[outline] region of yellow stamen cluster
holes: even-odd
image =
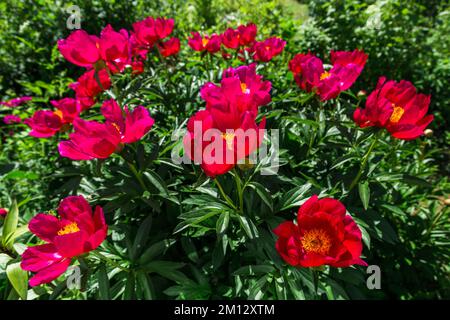
[[[320,80],[323,80],[329,78],[331,75],[331,73],[327,71],[323,72],[320,76]]]
[[[304,249],[307,253],[315,253],[323,255],[327,255],[332,245],[330,237],[324,229],[312,229],[305,232],[301,240],[302,245]]]
[[[393,108],[394,108],[390,118],[390,122],[395,123],[399,122],[405,111],[403,107],[397,106],[393,104]]]
[[[57,234],[61,236],[62,235],[71,234],[80,231],[76,222],[73,222],[69,224],[60,229],[57,233]]]
[[[227,147],[229,150],[233,150],[233,146],[235,134],[233,133],[222,133],[222,138],[225,139]]]

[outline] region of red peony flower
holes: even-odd
[[[101,109],[102,113],[106,120],[105,124],[94,121],[88,121],[77,118],[73,123],[75,132],[69,135],[69,140],[60,142],[59,149],[61,156],[69,158],[73,160],[90,160],[95,158],[102,159],[108,158],[111,154],[122,149],[123,144],[132,143],[137,141],[143,137],[150,129],[155,121],[150,116],[148,110],[141,106],[136,107],[131,113],[126,106],[123,114],[121,107],[112,99],[104,102]]]
[[[62,122],[65,123],[72,123],[74,119],[78,117],[80,113],[82,108],[80,104],[76,99],[70,98],[62,98],[64,99],[50,101],[51,104],[61,112],[62,118]]]
[[[131,49],[129,40],[129,36],[127,31],[123,29],[117,32],[113,29],[111,25],[107,25],[101,32],[100,37],[98,40],[98,46],[101,59],[105,62],[110,70],[114,73],[123,71],[125,67],[131,63]]]
[[[252,23],[248,23],[247,25],[242,25],[238,26],[239,38],[239,42],[241,46],[252,46],[255,41],[255,40],[257,33],[257,27],[256,25]]]
[[[5,124],[9,124],[20,123],[22,121],[20,117],[15,115],[5,115],[3,119],[3,121]]]
[[[415,139],[424,134],[424,130],[433,119],[433,115],[427,115],[431,96],[417,93],[415,88],[411,82],[403,80],[398,83],[392,80],[386,81],[386,77],[380,77],[376,89],[368,96],[365,109],[357,108],[354,113],[354,120],[361,128],[370,126],[374,126],[386,128],[396,139],[410,140]]]
[[[218,35],[214,34],[210,36],[206,36],[202,37],[199,32],[191,32],[192,36],[191,38],[188,38],[188,44],[193,50],[198,51],[207,51],[212,54],[218,52],[220,49],[222,41],[222,39],[221,35]]]
[[[32,117],[24,120],[24,123],[32,129],[29,135],[38,138],[47,138],[52,136],[56,134],[61,128],[63,124],[63,119],[62,112],[58,110],[54,112],[49,110],[39,110],[34,113]]]
[[[178,53],[180,49],[180,39],[174,37],[164,42],[158,43],[158,47],[162,56],[166,57],[178,54]]]
[[[79,256],[94,250],[103,242],[107,235],[107,228],[102,208],[98,205],[93,212],[87,201],[81,196],[71,196],[63,199],[58,209],[59,218],[49,214],[40,213],[33,218],[29,223],[29,227],[30,231],[47,243],[27,248],[22,256],[21,269],[36,273],[29,281],[30,286],[36,286],[42,284],[51,282],[65,272],[70,264],[73,257]]]
[[[239,47],[240,43],[240,32],[231,28],[228,28],[222,35],[222,42],[224,46],[230,49],[236,49]]]
[[[30,96],[24,96],[22,97],[18,97],[4,102],[0,102],[0,105],[3,105],[7,107],[16,107],[21,105],[24,103],[32,100],[32,97]]]
[[[8,212],[8,210],[4,208],[0,208],[0,216],[1,218],[5,218]]]
[[[133,23],[134,36],[139,44],[144,46],[148,48],[152,47],[156,42],[165,38],[171,34],[173,30],[174,24],[174,20],[172,19],[159,18],[147,17],[146,19]]]
[[[235,69],[231,68],[224,71],[220,87],[212,83],[207,83],[201,90],[201,96],[206,102],[206,110],[200,111],[190,118],[187,125],[188,131],[184,139],[185,150],[190,158],[201,165],[206,174],[211,177],[223,174],[232,169],[238,161],[246,157],[257,149],[262,140],[265,123],[264,118],[258,126],[256,120],[259,106],[269,103],[271,99],[269,94],[271,86],[269,81],[262,81],[262,77],[256,74],[254,64],[249,66],[243,66]],[[242,134],[249,134],[246,139]],[[213,150],[216,146],[217,152]]]
[[[66,60],[74,64],[82,67],[91,68],[97,61],[101,59],[99,50],[98,37],[93,35],[89,35],[86,31],[82,30],[76,30],[69,35],[67,39],[62,39],[58,40],[57,44],[59,50]]]
[[[363,51],[355,50],[351,52],[341,51],[331,51],[331,61],[333,65],[332,69],[328,71],[324,70],[322,61],[318,58],[310,54],[297,54],[289,63],[289,68],[294,75],[294,77],[299,87],[308,92],[316,92],[320,97],[322,101],[332,99],[337,97],[341,91],[348,90],[356,80],[362,71],[368,57]]]
[[[354,264],[368,266],[360,257],[363,248],[361,231],[350,215],[346,215],[346,210],[342,203],[337,200],[330,198],[319,199],[315,194],[303,204],[299,209],[297,217],[297,225],[290,221],[284,222],[277,227],[273,232],[279,237],[276,243],[276,249],[281,256],[288,264],[298,267],[315,267],[323,265],[329,265],[335,267],[347,267]]]
[[[95,69],[88,71],[78,78],[77,82],[71,84],[69,87],[75,91],[76,98],[80,103],[83,110],[85,110],[92,106],[95,102],[95,97],[99,94],[111,87],[111,81],[109,76],[106,70],[104,69],[98,71],[98,78],[100,81],[101,87],[100,87],[95,75]]]
[[[255,61],[267,62],[277,55],[281,54],[287,42],[277,37],[272,37],[260,42],[256,42],[253,46],[252,51],[255,55],[253,57]]]

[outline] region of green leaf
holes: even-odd
[[[14,243],[14,239],[15,239],[14,235],[17,229],[18,219],[18,210],[17,203],[14,199],[12,202],[11,208],[10,208],[5,220],[3,228],[2,237],[2,241],[3,247],[8,248],[6,249],[11,249]]]
[[[110,287],[109,281],[105,265],[101,265],[97,273],[97,277],[99,286],[99,294],[100,300],[111,300]]]
[[[250,239],[257,238],[258,236],[258,232],[256,227],[251,220],[246,218],[246,217],[239,215],[238,214],[238,219],[243,229],[247,235]]]
[[[228,212],[223,212],[225,213],[222,213],[217,221],[216,226],[216,228],[217,234],[221,234],[225,233],[228,227],[229,221],[230,216]]]
[[[152,300],[155,296],[154,292],[153,285],[150,278],[146,273],[142,272],[138,272],[137,274],[137,278],[139,287],[141,287],[144,294],[144,298],[147,300]]]
[[[11,284],[22,300],[26,300],[27,298],[28,284],[28,276],[27,272],[20,267],[20,262],[15,262],[17,263],[10,264],[7,266],[6,271],[7,276]]]
[[[164,253],[166,249],[173,245],[176,241],[177,240],[171,239],[166,239],[161,241],[160,241],[152,245],[147,249],[145,251],[140,257],[138,261],[140,265],[144,265],[149,262],[156,257]]]
[[[150,234],[150,230],[152,225],[152,217],[150,214],[141,224],[137,232],[133,245],[131,249],[130,256],[131,260],[134,261],[145,246]]]
[[[272,198],[270,194],[264,186],[259,183],[255,182],[253,182],[249,184],[249,186],[254,188],[259,196],[268,207],[273,211],[273,203]]]
[[[255,276],[253,275],[263,274],[267,274],[272,272],[276,269],[273,266],[269,265],[249,265],[240,268],[234,272],[233,273],[234,276],[240,275]]]
[[[370,190],[368,181],[363,181],[365,182],[359,182],[358,185],[359,195],[363,205],[364,209],[367,210],[369,204],[370,196]]]

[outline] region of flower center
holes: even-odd
[[[242,93],[247,94],[251,91],[247,88],[247,87],[246,83],[241,83],[240,85]]]
[[[204,47],[208,44],[209,40],[210,39],[204,38],[203,37],[202,42],[203,47]]]
[[[60,229],[57,233],[57,234],[61,236],[62,235],[71,234],[80,231],[76,222],[73,222],[69,224]]]
[[[332,244],[329,236],[324,229],[312,229],[305,232],[301,240],[302,245],[304,249],[307,253],[315,253],[319,254],[324,255],[328,254]]]
[[[233,150],[233,144],[235,135],[234,133],[230,133],[226,132],[228,133],[222,133],[222,138],[225,139],[227,147],[229,150]]]
[[[55,110],[53,113],[61,119],[63,118],[63,114],[61,110],[57,109],[59,110]]]
[[[393,106],[394,109],[392,113],[390,118],[390,122],[395,123],[399,122],[405,111],[404,108],[400,107],[401,106],[396,106],[394,103]]]
[[[327,71],[323,72],[320,76],[320,80],[323,80],[329,78],[331,75],[331,73]]]

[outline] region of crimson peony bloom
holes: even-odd
[[[167,37],[172,33],[174,25],[174,20],[172,19],[159,18],[147,17],[146,19],[133,23],[134,36],[139,44],[148,48],[153,46],[156,42],[163,39]]]
[[[21,105],[24,103],[32,100],[32,97],[30,96],[24,96],[22,97],[18,97],[4,102],[0,102],[0,105],[3,105],[7,107],[16,107]]]
[[[117,32],[113,29],[111,25],[107,25],[101,32],[100,37],[98,40],[98,47],[101,59],[105,62],[110,70],[114,73],[123,71],[125,67],[131,63],[131,49],[130,45],[128,32],[124,29]]]
[[[137,141],[143,137],[150,129],[155,121],[150,116],[148,110],[141,106],[136,107],[131,113],[126,106],[123,114],[121,107],[112,99],[104,102],[100,109],[106,120],[105,124],[94,121],[88,121],[77,118],[73,122],[75,132],[69,135],[69,140],[60,142],[59,149],[61,156],[69,158],[73,160],[90,160],[95,158],[102,159],[108,158],[111,154],[122,149],[124,144],[132,143]]]
[[[5,218],[8,212],[8,210],[4,208],[0,208],[0,217]]]
[[[88,71],[78,78],[77,82],[70,84],[69,87],[75,91],[76,98],[79,102],[81,104],[82,110],[85,110],[92,106],[95,102],[95,97],[99,94],[111,87],[111,81],[106,69],[98,70],[98,78],[100,81],[101,87],[100,87],[95,75],[95,70]]]
[[[66,39],[62,39],[58,40],[57,45],[59,50],[65,59],[74,64],[82,67],[91,68],[97,61],[101,59],[99,48],[98,37],[93,35],[89,35],[86,31],[82,30],[76,30],[69,35]]]
[[[415,139],[424,134],[424,130],[433,119],[433,115],[426,115],[429,107],[431,96],[417,93],[416,89],[411,82],[403,80],[398,83],[392,80],[386,81],[386,77],[380,77],[376,89],[368,96],[365,109],[357,108],[354,113],[354,120],[361,128],[371,126],[382,127],[387,129],[396,139],[409,140]]]
[[[272,37],[260,42],[256,42],[253,46],[251,51],[254,53],[253,57],[255,61],[268,62],[274,57],[282,53],[287,42],[278,37]]]
[[[72,258],[82,255],[96,249],[102,243],[106,237],[108,228],[104,216],[103,209],[99,206],[96,207],[94,212],[83,196],[69,196],[60,203],[58,210],[59,218],[49,214],[40,213],[33,218],[29,223],[29,227],[30,231],[41,239],[47,243],[27,248],[22,256],[21,269],[36,273],[29,281],[30,286],[35,286],[53,281],[66,271],[71,262]]]
[[[65,123],[72,123],[74,119],[78,117],[82,109],[81,105],[80,104],[76,99],[72,98],[62,98],[64,99],[50,101],[51,104],[61,112],[62,118],[62,122]]]
[[[214,34],[210,36],[206,36],[202,37],[199,32],[191,32],[192,37],[188,39],[188,44],[193,50],[198,51],[207,51],[212,54],[218,52],[220,49],[222,41],[222,39],[221,35],[218,35]]]
[[[290,221],[281,223],[273,232],[279,237],[276,243],[276,249],[281,256],[288,264],[298,267],[315,267],[323,265],[329,265],[335,267],[347,267],[354,264],[368,266],[360,257],[362,250],[362,235],[360,230],[350,215],[346,215],[346,209],[342,203],[337,200],[330,198],[319,199],[315,194],[309,199],[299,208],[297,218],[297,225]]]
[[[241,46],[252,46],[255,41],[255,40],[257,33],[257,27],[256,25],[252,23],[248,23],[247,25],[242,25],[238,26],[239,38],[239,42]]]
[[[324,70],[322,61],[314,55],[309,54],[297,54],[289,63],[289,68],[294,75],[295,80],[300,88],[308,92],[316,92],[322,101],[332,99],[337,97],[341,91],[348,90],[356,80],[362,71],[368,57],[364,52],[357,49],[351,52],[341,51],[331,51],[331,60],[333,67],[328,71]]]
[[[180,49],[180,41],[178,38],[174,37],[164,42],[159,43],[158,45],[158,49],[159,49],[162,56],[165,57],[178,54],[178,53]]]
[[[132,74],[138,75],[144,72],[144,64],[143,62],[138,60],[139,61],[136,61],[132,62],[131,67],[132,65]]]
[[[32,117],[24,120],[24,123],[32,129],[29,135],[38,138],[47,138],[52,136],[56,134],[60,130],[63,125],[63,117],[62,112],[58,110],[53,112],[49,110],[39,110],[34,113]]]
[[[9,124],[20,123],[22,121],[20,117],[15,115],[5,115],[3,119],[3,121],[5,124]]]
[[[224,46],[230,49],[236,49],[239,47],[240,43],[240,34],[238,30],[235,30],[231,28],[228,28],[222,35],[222,42]]]
[[[190,118],[187,126],[188,132],[184,139],[185,150],[190,158],[199,164],[208,176],[213,177],[226,173],[234,167],[238,161],[246,157],[257,149],[263,138],[263,130],[265,126],[265,118],[259,125],[255,122],[259,106],[269,103],[271,99],[269,93],[272,85],[267,81],[262,81],[262,77],[256,74],[254,65],[239,67],[235,69],[231,68],[224,71],[220,87],[210,82],[206,84],[201,88],[201,96],[206,102],[206,110],[200,111]],[[218,152],[209,152],[214,146],[220,146]],[[241,136],[245,133],[249,134],[248,139]],[[210,139],[206,137],[210,135]]]

